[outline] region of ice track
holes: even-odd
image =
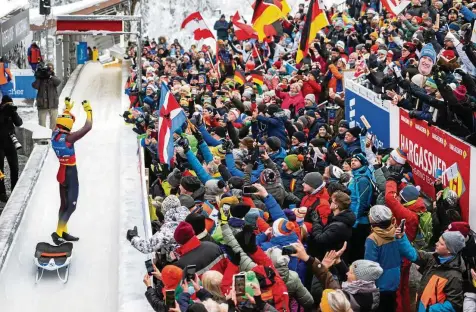
[[[5,266],[0,274],[0,310],[7,312],[31,311],[42,312],[61,310],[73,312],[118,311],[119,263],[121,249],[119,237],[126,236],[120,229],[120,188],[121,170],[120,166],[121,148],[121,140],[135,140],[131,128],[126,129],[128,136],[124,138],[125,126],[123,120],[117,115],[121,113],[122,73],[120,68],[104,68],[98,63],[88,63],[82,71],[72,95],[75,105],[73,112],[76,117],[74,129],[80,128],[85,123],[85,115],[81,105],[82,100],[89,99],[93,109],[93,129],[75,145],[79,178],[79,197],[77,208],[68,225],[69,232],[80,237],[80,242],[74,243],[73,256],[68,284],[64,284],[58,280],[55,272],[46,272],[39,284],[35,285],[36,268],[33,264],[33,256],[36,244],[41,241],[52,243],[50,235],[56,229],[57,217],[60,201],[56,175],[59,164],[54,152],[50,150],[28,206],[9,253]],[[141,284],[141,275],[136,278]],[[129,152],[136,153],[136,149]]]

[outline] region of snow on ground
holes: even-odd
[[[49,19],[53,19],[56,16],[61,15],[65,15],[99,4],[108,0],[82,0],[74,3],[58,6],[53,6],[51,12]],[[39,8],[30,8],[30,24],[39,25],[43,24],[44,20],[44,16],[39,14]],[[16,1],[18,0],[13,0]]]
[[[0,19],[5,16],[9,14],[11,12],[17,9],[25,7],[29,5],[28,0],[2,0],[0,3],[1,7],[0,14]]]
[[[119,211],[120,157],[121,129],[125,126],[122,119],[118,117],[121,111],[121,70],[117,68],[104,69],[99,63],[88,63],[80,76],[72,98],[76,103],[73,112],[76,117],[75,130],[85,123],[85,114],[80,104],[83,99],[90,99],[93,110],[94,122],[92,131],[76,143],[77,162],[80,184],[78,206],[69,223],[71,234],[80,236],[80,241],[74,244],[73,257],[70,273],[70,279],[67,284],[62,284],[54,273],[47,272],[39,284],[35,286],[35,276],[36,268],[33,263],[33,256],[36,244],[42,241],[51,242],[50,234],[56,229],[57,217],[60,201],[56,177],[58,161],[54,153],[50,151],[19,228],[4,267],[0,274],[0,302],[1,310],[10,312],[31,311],[45,312],[55,310],[59,307],[65,307],[72,312],[97,312],[119,311],[117,306],[118,296],[119,234]],[[27,292],[29,300],[18,300]],[[136,153],[135,148],[131,153]]]

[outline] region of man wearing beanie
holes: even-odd
[[[320,218],[323,225],[327,224],[329,214],[331,213],[329,201],[329,195],[325,187],[325,183],[321,174],[317,172],[310,172],[305,175],[303,179],[303,190],[306,195],[303,198],[300,205],[302,207],[307,207],[309,211],[315,211]]]
[[[348,129],[345,133],[344,138],[344,142],[343,146],[346,151],[348,155],[353,155],[358,153],[362,153],[360,141],[360,135],[361,131],[360,127],[355,127]]]
[[[189,195],[196,200],[203,200],[203,197],[205,193],[205,189],[198,178],[194,176],[183,176],[180,181],[179,190],[180,188],[180,194],[184,194]]]
[[[289,150],[289,154],[306,155],[308,150],[307,145],[307,140],[306,135],[303,131],[298,131],[293,133],[291,140],[291,146]]]
[[[407,201],[403,200],[398,194],[398,186],[401,180],[401,177],[395,174],[390,174],[385,184],[385,202],[387,207],[391,210],[393,215],[396,219],[396,223],[399,225],[402,219],[406,219],[406,234],[409,240],[413,243],[418,232],[420,215],[426,211],[426,207],[423,199],[419,197],[419,192],[415,192],[416,188],[410,185],[404,188],[409,188],[404,192],[404,196]],[[404,311],[406,307],[410,306],[411,302],[409,285],[409,281],[411,262],[405,259],[401,265],[400,284],[397,293],[397,311]]]
[[[148,301],[151,305],[155,311],[167,311],[167,307],[163,299],[164,295],[167,290],[175,290],[179,286],[183,279],[183,270],[175,265],[166,265],[162,270],[161,274],[160,274],[163,285],[163,287],[152,287],[149,277],[149,283],[145,295]]]
[[[270,109],[273,110],[275,105],[278,109],[278,111],[273,113],[273,115],[266,113],[266,117],[262,114],[258,114],[258,111],[254,110],[253,112],[252,119],[258,121],[259,127],[263,126],[266,127],[266,133],[268,137],[274,137],[278,138],[281,142],[281,146],[286,146],[287,142],[287,136],[286,129],[285,125],[287,118],[284,112],[280,110],[278,105],[274,104],[269,105],[274,107]]]
[[[461,253],[465,264],[466,270],[463,276],[463,282],[464,296],[465,298],[463,306],[463,311],[470,311],[475,310],[476,306],[476,288],[473,282],[474,278],[472,273],[476,271],[476,245],[474,233],[467,222],[462,221],[458,222],[452,222],[448,227],[448,233],[453,231],[461,233],[465,239],[466,244]]]
[[[339,146],[344,146],[344,141],[346,132],[349,130],[349,124],[347,120],[341,120],[338,125],[338,133],[331,141],[331,145],[334,143],[341,145]]]
[[[269,137],[266,141],[264,145],[265,146],[271,160],[279,167],[280,167],[286,156],[287,155],[285,149],[282,147],[287,145],[282,143],[277,137]]]
[[[195,213],[191,213],[186,217],[185,221],[191,225],[194,231],[196,237],[201,241],[207,241],[214,242],[209,233],[206,229],[206,217],[202,214]]]
[[[375,282],[380,291],[380,300],[379,311],[396,311],[396,294],[399,287],[401,274],[400,269],[401,264],[404,259],[403,255],[400,254],[399,245],[395,238],[396,223],[391,211],[389,208],[383,205],[374,205],[369,212],[369,220],[372,227],[372,232],[367,239],[365,243],[365,253],[364,258],[379,263],[385,270],[381,277]]]
[[[370,228],[368,216],[368,212],[372,203],[373,190],[373,186],[372,182],[374,178],[372,173],[368,167],[368,162],[366,158],[363,154],[359,153],[352,156],[351,163],[352,174],[353,176],[347,188],[351,191],[351,209],[356,216],[357,220],[355,224],[350,246],[350,260],[354,261],[358,259],[362,259],[364,255],[364,244],[367,237],[370,233]],[[347,131],[346,137],[350,134]]]
[[[418,311],[463,311],[463,262],[461,256],[461,252],[465,246],[465,237],[459,232],[445,232],[439,239],[435,246],[435,252],[418,251],[411,245],[407,237],[404,233],[400,233],[400,229],[397,229],[396,236],[402,254],[409,260],[419,266],[419,271],[422,272],[422,277],[417,294],[420,299],[417,303]]]
[[[303,155],[297,155],[293,154],[285,157],[282,166],[282,172],[281,176],[282,184],[285,190],[292,193],[299,198],[303,198],[305,195],[303,187],[304,172],[302,168],[302,163],[304,159]]]
[[[195,234],[193,227],[188,223],[184,221],[179,224],[176,229],[173,236],[175,240],[180,246],[176,251],[180,257],[178,261],[174,264],[184,270],[189,265],[196,264],[196,273],[200,276],[207,271],[214,270],[224,274],[228,261],[220,247],[215,243],[207,241],[200,241]]]

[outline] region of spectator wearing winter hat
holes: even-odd
[[[303,95],[301,91],[301,85],[297,83],[293,83],[290,87],[290,92],[282,92],[279,88],[276,92],[276,96],[282,100],[281,109],[288,109],[296,116],[302,115],[304,109],[305,103]]]
[[[319,77],[319,75],[317,71],[311,71],[308,75],[303,77],[303,82],[302,93],[306,100],[306,106],[308,106],[307,100],[307,96],[309,95],[313,95],[315,99],[311,102],[314,104],[316,103],[316,99],[319,99],[320,94],[322,90],[321,86],[317,81]]]
[[[264,145],[265,146],[271,160],[279,167],[280,167],[285,158],[287,154],[284,148],[287,145],[282,145],[282,141],[277,137],[271,136],[272,137],[268,137]]]
[[[290,203],[299,203],[300,199],[291,192],[284,187],[278,171],[277,166],[273,164],[274,170],[270,168],[266,168],[261,172],[259,181],[261,185],[265,188],[267,192],[273,196],[281,207],[284,207],[285,203],[289,204]]]
[[[351,162],[352,174],[352,178],[348,186],[351,192],[351,209],[356,216],[356,222],[354,226],[354,231],[350,246],[350,259],[352,260],[361,259],[364,254],[364,243],[367,237],[370,233],[370,228],[368,216],[368,212],[371,205],[373,193],[373,187],[372,182],[374,178],[368,166],[368,162],[366,158],[363,154],[359,153],[352,156]]]
[[[287,118],[285,114],[280,108],[277,104],[272,104],[267,107],[266,115],[255,110],[252,113],[252,120],[257,121],[259,123],[253,122],[252,125],[252,129],[253,137],[257,139],[260,134],[260,124],[265,125],[266,130],[265,134],[269,137],[277,137],[281,142],[281,144],[284,148],[287,144],[287,137],[285,124],[287,120]]]
[[[307,145],[307,141],[306,134],[301,131],[297,131],[292,134],[291,141],[291,145],[288,154],[305,155],[307,154],[307,149],[308,151]]]
[[[436,62],[437,55],[435,50],[432,44],[430,43],[429,43],[424,46],[423,47],[420,54],[420,58],[418,70],[422,75],[427,76],[431,73],[433,66]]]
[[[326,226],[323,226],[319,219],[313,220],[312,225],[312,231],[309,232],[308,249],[309,254],[320,259],[329,251],[341,249],[346,241],[350,240],[352,233],[352,229],[356,219],[354,213],[349,209],[351,201],[349,195],[341,191],[337,191],[331,195],[330,205],[331,213],[328,218],[328,222]],[[348,257],[347,253],[342,257],[347,261]]]
[[[419,196],[419,191],[413,185],[409,185],[402,189],[403,197],[398,196],[398,186],[400,183],[402,178],[401,171],[395,171],[388,176],[385,188],[385,202],[387,207],[391,210],[393,215],[396,219],[397,224],[400,224],[402,219],[406,219],[406,233],[410,242],[414,241],[418,232],[419,224],[419,215],[427,210],[424,201]],[[402,262],[400,284],[397,294],[397,310],[400,311],[411,304],[409,285],[409,277],[411,264],[407,259]]]
[[[175,290],[180,284],[183,278],[183,270],[175,265],[166,265],[162,270],[162,272],[154,271],[153,274],[158,276],[162,282],[155,289],[151,284],[147,285],[147,289],[145,295],[149,303],[154,310],[155,311],[166,311],[167,307],[163,299],[167,290]],[[148,283],[151,283],[149,278],[151,277],[147,276]]]
[[[326,185],[323,178],[321,174],[317,172],[310,172],[305,175],[303,179],[303,190],[306,195],[303,198],[300,205],[302,207],[307,207],[310,215],[312,215],[314,211],[320,219],[323,225],[327,224],[329,214],[331,213],[329,201],[329,195],[325,186]]]
[[[224,239],[222,229],[220,224],[229,224],[233,235],[234,235],[241,231],[245,223],[244,218],[251,208],[249,205],[243,203],[239,203],[238,197],[233,196],[223,198],[220,202],[220,217],[219,224],[212,235],[212,238],[219,244],[224,244]]]
[[[215,270],[223,274],[225,272],[228,261],[220,248],[217,244],[207,241],[200,241],[195,234],[193,227],[188,223],[184,221],[177,226],[173,235],[174,239],[181,246],[175,251],[180,255],[180,259],[174,264],[183,269],[192,264],[196,265],[196,273],[200,276],[204,273],[210,270]]]
[[[357,260],[350,265],[347,272],[343,271],[347,268],[340,265],[336,267],[341,275],[346,274],[348,280],[340,285],[339,281],[335,280],[332,274],[328,271],[332,263],[318,261],[320,260],[307,254],[306,250],[302,244],[294,244],[297,251],[296,256],[302,261],[306,263],[309,270],[311,270],[322,286],[323,289],[342,289],[351,304],[352,311],[375,311],[379,305],[379,291],[374,282],[382,275],[383,271],[379,264],[368,260]],[[338,256],[334,259],[336,263],[341,263],[340,255],[345,251],[341,248],[338,252]]]
[[[348,155],[353,155],[362,152],[360,140],[361,128],[357,126],[347,130],[345,133],[344,140],[344,144],[343,146],[346,151]]]
[[[335,62],[337,63],[335,64],[330,64],[328,68],[329,68],[327,75],[329,79],[328,88],[333,90],[333,92],[339,93],[343,91],[343,75],[342,70],[346,69],[345,68],[344,62],[340,61],[342,59],[346,62],[345,58],[341,58]]]
[[[176,242],[174,239],[174,232],[180,222],[185,220],[190,211],[187,208],[181,205],[180,200],[174,195],[170,195],[166,197],[162,203],[162,212],[164,215],[164,222],[159,231],[156,232],[149,240],[139,237],[136,226],[133,230],[128,230],[127,237],[133,247],[145,254],[160,250],[171,251],[176,247]]]
[[[293,154],[285,157],[282,166],[281,180],[284,187],[287,191],[292,193],[299,198],[303,198],[305,194],[303,190],[303,185],[304,172],[302,168],[302,163],[304,159],[304,155],[297,155]]]
[[[465,246],[465,237],[459,232],[445,232],[439,239],[435,247],[435,252],[417,251],[410,243],[405,235],[397,227],[396,236],[397,240],[400,245],[400,250],[407,259],[419,266],[423,276],[417,292],[419,300],[417,304],[419,310],[423,311],[428,310],[437,311],[443,309],[451,311],[462,311],[463,305],[463,284],[462,261],[460,253]],[[441,280],[444,284],[437,287]]]
[[[195,200],[203,200],[203,198],[205,193],[205,189],[198,178],[194,176],[183,176],[181,180],[180,181],[179,190],[180,188],[180,194],[184,194],[189,195]]]
[[[372,232],[367,239],[365,245],[365,259],[377,262],[385,270],[381,277],[375,282],[380,291],[380,300],[379,311],[395,311],[396,305],[396,295],[400,282],[400,267],[404,257],[400,254],[399,245],[395,238],[396,223],[391,211],[389,208],[383,205],[374,205],[369,212],[369,218],[372,228]]]
[[[349,122],[346,120],[340,120],[338,124],[338,132],[336,136],[332,139],[330,143],[331,145],[334,143],[341,145],[339,146],[344,146],[346,132],[349,130]]]
[[[464,295],[465,297],[463,307],[463,311],[469,311],[475,307],[476,301],[476,288],[474,285],[473,280],[476,280],[473,276],[472,272],[476,271],[476,245],[474,233],[467,222],[462,221],[460,222],[452,222],[448,227],[448,232],[457,232],[461,233],[464,237],[466,243],[463,249],[461,254],[465,264],[466,270],[465,274],[463,276],[463,283]]]
[[[206,217],[202,214],[195,213],[191,213],[186,217],[185,221],[191,225],[192,225],[195,235],[200,241],[207,241],[214,242],[206,228]]]

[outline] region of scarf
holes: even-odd
[[[371,281],[357,280],[358,281],[348,282],[343,282],[342,285],[342,290],[351,294],[354,295],[358,293],[364,293],[373,292],[377,290],[378,291],[376,287],[375,282]]]
[[[385,228],[382,228],[375,226],[372,227],[372,231],[378,236],[384,240],[387,241],[393,241],[395,237],[395,233],[396,229],[394,224],[391,224],[390,226],[384,229]]]

